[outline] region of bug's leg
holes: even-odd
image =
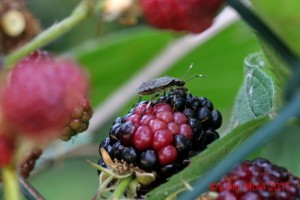
[[[177,95],[181,96],[179,95],[182,95],[180,93],[180,89],[181,91],[182,87],[174,87],[170,88],[173,90],[173,110],[174,112],[176,105],[175,107],[175,102],[177,99]]]
[[[176,93],[174,91],[173,100],[173,112],[175,109],[175,103],[176,97]]]
[[[161,94],[157,93],[152,96],[150,101],[152,102],[156,99],[154,98],[161,96],[159,95]]]
[[[141,116],[145,115],[146,111],[150,106],[154,99],[158,96],[160,95],[158,94],[156,94],[152,96],[146,107],[141,115],[143,115]]]
[[[146,110],[150,107],[152,101],[149,101],[143,113],[147,111]]]
[[[140,103],[142,99],[142,95],[139,95],[138,99],[138,103]]]
[[[163,93],[163,97],[166,97],[166,89],[164,89]]]

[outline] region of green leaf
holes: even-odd
[[[284,88],[286,87],[287,78],[291,75],[290,68],[286,63],[282,60],[280,55],[278,55],[278,52],[274,50],[271,46],[258,36],[259,41],[264,52],[264,54],[268,60],[270,64],[272,72],[275,76],[277,80],[279,87]]]
[[[171,177],[169,181],[149,193],[147,199],[150,200],[164,199],[170,194],[184,187],[184,181],[191,183],[195,181],[207,171],[219,162],[224,159],[226,159],[227,155],[232,151],[242,142],[252,134],[257,129],[267,122],[270,119],[267,117],[261,117],[263,118],[258,118],[244,124],[233,129],[230,133],[213,143],[204,151],[191,159],[191,164],[185,169],[179,173]]]
[[[300,14],[299,10],[300,6],[300,0],[288,0],[290,1],[282,0],[251,0],[254,7],[256,11],[259,15],[267,24],[299,57],[300,55],[300,28],[299,30],[300,22]]]
[[[245,69],[244,82],[241,88],[237,97],[231,122],[230,128],[234,127],[261,116],[272,114],[280,107],[281,103],[281,92],[278,86],[278,82],[275,76],[272,72],[272,68],[268,62],[265,58],[262,53],[256,53],[250,55],[245,59],[244,64]]]

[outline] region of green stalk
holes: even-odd
[[[21,199],[18,180],[16,167],[12,164],[11,164],[2,168],[2,173],[3,185],[5,200],[21,200]]]
[[[132,179],[131,175],[130,177],[122,179],[121,181],[120,179],[120,182],[114,192],[110,197],[109,200],[116,200],[120,199],[120,198],[124,193],[130,183]]]
[[[6,57],[4,63],[6,67],[11,68],[21,59],[33,51],[42,47],[61,36],[79,24],[89,16],[92,14],[94,8],[96,7],[98,12],[104,3],[101,2],[96,4],[94,0],[82,0],[76,7],[71,14],[71,15],[60,22],[50,27],[42,32],[31,41],[18,49]]]

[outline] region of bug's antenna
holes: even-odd
[[[204,75],[199,74],[197,75],[196,75],[193,77],[185,81],[186,82],[190,81],[198,77],[201,77],[208,78]]]
[[[191,64],[186,72],[182,78],[183,81],[184,79],[188,74],[192,68],[194,64],[195,63],[191,63]]]

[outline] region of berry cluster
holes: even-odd
[[[93,114],[93,110],[88,99],[84,98],[82,98],[80,102],[79,106],[76,107],[71,116],[70,120],[68,124],[63,130],[61,133],[60,139],[64,141],[67,141],[71,139],[71,137],[72,137],[86,130],[88,130],[87,129],[89,125],[89,121],[91,118]]]
[[[224,2],[224,0],[209,0],[211,1],[203,0],[187,0],[183,1],[173,0],[140,0],[141,7],[148,23],[155,27],[162,29],[170,29],[176,31],[185,31],[195,33],[199,33],[211,26],[214,17]]]
[[[292,200],[300,198],[300,179],[296,177],[289,172],[285,168],[281,167],[271,164],[268,160],[262,158],[258,158],[252,161],[245,161],[237,166],[226,176],[222,178],[218,184],[224,186],[224,188],[218,187],[217,191],[219,194],[217,200],[238,199],[259,199],[274,200],[278,199]],[[266,186],[266,188],[253,190],[254,189],[245,189],[249,184],[260,185],[261,187]],[[226,186],[231,186],[236,185],[242,189],[235,190],[229,189],[231,188]]]
[[[122,162],[139,168],[146,172],[157,172],[155,184],[159,182],[164,182],[166,178],[176,173],[188,165],[190,157],[205,149],[209,144],[220,136],[215,130],[221,126],[222,122],[222,117],[219,111],[215,110],[213,104],[207,99],[203,97],[200,98],[193,96],[184,88],[177,88],[170,91],[167,95],[163,95],[155,101],[143,101],[134,106],[126,116],[117,118],[114,122],[109,132],[109,136],[101,142],[99,152],[101,157],[98,163],[101,167],[106,167],[106,163],[102,160],[101,149],[104,148],[114,162]]]

